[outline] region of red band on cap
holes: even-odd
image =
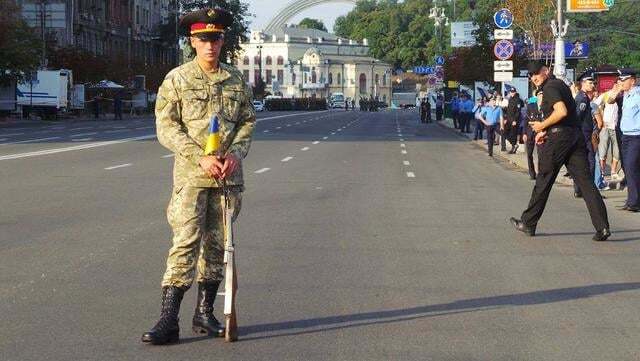
[[[221,25],[217,24],[203,23],[195,23],[191,25],[190,32],[192,34],[204,33],[209,32],[222,32],[225,30],[224,29]]]

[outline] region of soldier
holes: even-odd
[[[189,37],[189,41],[196,53],[195,59],[169,72],[159,89],[155,108],[157,133],[160,143],[175,153],[172,196],[167,211],[168,220],[173,232],[173,245],[168,254],[166,271],[162,280],[162,306],[160,319],[153,328],[142,336],[142,341],[154,344],[162,344],[179,341],[178,313],[183,295],[195,279],[198,284],[197,303],[192,325],[194,332],[216,336],[224,336],[224,328],[213,315],[214,300],[223,277],[222,271],[223,259],[222,207],[219,201],[222,181],[226,182],[235,206],[234,221],[240,211],[243,180],[241,161],[247,155],[255,125],[255,111],[252,104],[252,96],[240,72],[231,66],[218,62],[226,30],[233,22],[232,15],[221,9],[205,9],[187,14],[180,20],[180,27]],[[203,156],[212,115],[218,115],[220,122],[220,141],[223,152],[218,156]]]

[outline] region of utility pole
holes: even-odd
[[[552,20],[551,25],[552,30],[555,40],[555,65],[552,73],[559,79],[566,79],[566,65],[564,36],[566,35],[568,26],[568,20],[564,19],[563,14],[563,0],[557,0],[557,20]]]
[[[46,27],[45,23],[46,11],[46,6],[47,0],[41,0],[40,23],[41,28],[42,48],[41,57],[42,55],[41,62],[41,69],[45,69],[47,65],[46,56],[46,37],[45,33]]]

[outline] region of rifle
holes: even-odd
[[[225,283],[224,291],[217,294],[224,296],[225,338],[225,342],[233,342],[237,340],[237,322],[235,302],[235,298],[237,290],[237,284],[232,223],[233,223],[234,206],[229,196],[230,192],[224,179],[221,184],[222,192],[220,197],[223,225],[223,236],[225,279]],[[211,120],[209,134],[205,148],[205,155],[220,155],[221,150],[219,133],[219,123],[218,118],[215,114]]]

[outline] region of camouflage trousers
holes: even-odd
[[[162,280],[162,286],[172,286],[188,288],[196,277],[198,282],[218,280],[223,280],[223,259],[224,255],[223,242],[223,231],[221,195],[221,188],[202,188],[185,186],[183,187],[174,187],[167,211],[167,218],[173,232],[173,244],[169,252],[166,270]],[[241,208],[242,195],[241,188],[230,193],[231,201],[234,206],[233,221],[237,218]]]

